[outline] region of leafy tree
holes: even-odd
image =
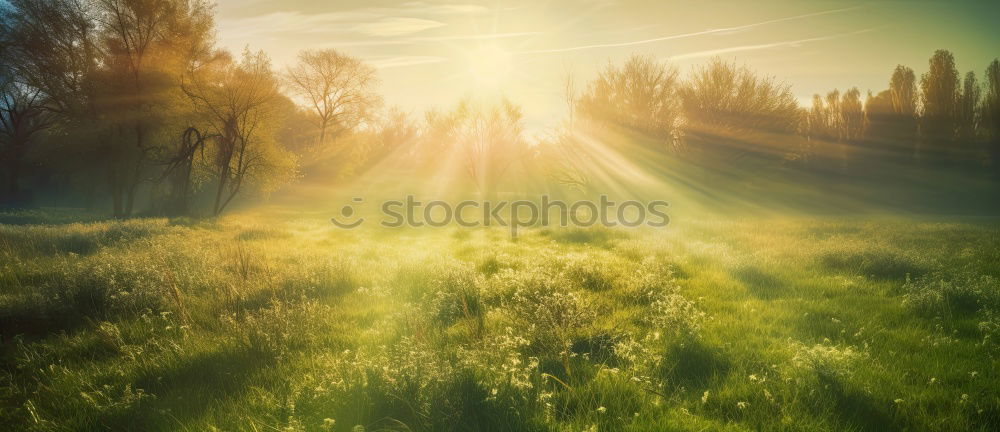
[[[238,63],[226,55],[190,71],[185,82],[184,91],[205,118],[207,128],[214,137],[212,145],[208,146],[206,168],[214,179],[216,188],[212,213],[218,216],[229,203],[251,183],[263,192],[270,191],[294,177],[294,158],[289,152],[279,146],[274,138],[280,126],[280,113],[276,108],[281,97],[277,78],[272,71],[269,58],[262,52],[251,52],[247,49]]]
[[[869,92],[864,108],[867,126],[864,133],[865,152],[863,154],[864,158],[869,160],[870,164],[878,165],[895,162],[902,155],[908,154],[912,145],[899,130],[900,120],[906,120],[897,114],[894,105],[892,90],[885,90],[874,95]]]
[[[923,136],[927,156],[934,158],[944,158],[951,152],[957,127],[959,91],[959,76],[952,53],[946,50],[937,50],[929,61],[929,70],[921,78],[921,93],[923,105],[923,113],[921,121],[921,132]]]
[[[874,126],[869,138],[880,143],[879,147],[887,150],[886,157],[893,159],[899,158],[908,159],[915,157],[919,147],[918,122],[917,113],[918,93],[916,87],[916,78],[913,70],[903,65],[897,65],[892,74],[889,82],[888,99],[888,109],[882,109],[876,101],[869,113],[869,120]]]
[[[323,143],[328,135],[337,136],[352,129],[370,116],[372,112],[381,102],[381,98],[374,90],[378,80],[375,69],[359,60],[332,49],[316,51],[304,51],[299,54],[299,62],[287,69],[286,80],[289,89],[308,106],[315,116],[319,134],[319,142]]]
[[[988,137],[988,149],[990,156],[990,162],[993,169],[996,173],[1000,173],[1000,59],[994,59],[988,66],[985,73],[985,80],[986,94],[981,108],[983,125]]]
[[[959,97],[957,114],[958,118],[958,125],[956,139],[969,158],[977,150],[979,134],[980,112],[979,107],[982,96],[982,92],[977,80],[975,73],[970,71],[965,76],[961,93]]]
[[[149,162],[163,149],[156,135],[167,124],[172,113],[170,92],[178,88],[176,78],[180,76],[185,61],[177,59],[191,53],[188,49],[177,50],[178,46],[189,48],[183,43],[190,41],[192,35],[183,32],[198,31],[194,38],[207,39],[205,32],[211,29],[211,18],[208,5],[200,1],[178,0],[96,0],[102,52],[100,60],[105,83],[102,105],[110,131],[105,155],[109,161],[109,176],[115,215],[119,217],[131,215],[138,185],[146,179]]]
[[[90,208],[98,182],[103,184],[106,161],[99,153],[99,148],[102,117],[98,102],[98,37],[93,3],[80,0],[9,0],[4,7],[0,5],[4,25],[8,29],[4,46],[6,55],[18,60],[9,63],[14,75],[21,78],[24,88],[37,89],[44,100],[44,107],[51,115],[52,127],[46,143],[41,143],[49,149],[41,160],[49,172],[76,176],[73,189],[80,188],[84,191]]]
[[[846,170],[849,160],[850,149],[860,147],[860,141],[865,129],[866,121],[863,107],[860,96],[860,91],[855,87],[843,93],[836,89],[828,92],[825,98],[817,94],[813,98],[813,104],[807,115],[808,131],[811,138],[816,141],[813,147],[813,151],[819,153],[821,157],[837,165],[839,170]]]

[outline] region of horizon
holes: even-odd
[[[447,109],[467,97],[503,95],[523,107],[528,131],[537,133],[557,126],[567,115],[562,89],[569,73],[580,88],[608,64],[616,64],[636,53],[675,65],[683,77],[713,56],[744,65],[787,84],[801,105],[807,108],[812,95],[856,87],[863,93],[885,90],[894,67],[899,64],[915,69],[918,77],[927,70],[927,61],[936,49],[952,50],[960,75],[972,71],[981,77],[988,62],[996,56],[993,47],[1000,46],[1000,33],[993,30],[990,18],[1000,14],[1000,5],[969,1],[957,2],[808,2],[776,1],[747,3],[714,1],[695,8],[680,4],[645,4],[641,2],[588,1],[573,9],[565,1],[533,2],[385,1],[370,2],[350,1],[333,4],[311,0],[237,2],[219,0],[217,10],[219,45],[237,54],[245,47],[267,51],[279,72],[294,62],[300,50],[333,48],[376,66],[386,103],[417,114],[432,108]]]

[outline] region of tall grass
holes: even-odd
[[[782,221],[688,222],[669,232],[587,229],[529,231],[513,241],[498,231],[343,232],[327,229],[323,221],[269,219],[257,215],[229,217],[210,224],[159,220],[0,227],[0,315],[4,374],[0,378],[0,421],[19,430],[495,430],[996,430],[1000,425],[996,362],[1000,337],[995,239],[1000,228],[993,225]]]

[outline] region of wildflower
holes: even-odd
[[[333,430],[335,423],[336,423],[334,419],[328,418],[324,418],[322,426],[323,430],[328,430],[326,431]]]
[[[740,401],[737,403],[737,407],[741,410],[743,410],[749,407],[749,403],[744,401]]]
[[[603,406],[601,406],[597,408],[597,412],[601,414],[604,414],[607,410],[607,408]]]
[[[708,400],[710,392],[706,390],[703,394],[701,398],[701,400],[702,404],[706,404]]]
[[[899,398],[898,398],[894,400],[895,405],[896,404],[900,404],[904,403],[904,400]]]

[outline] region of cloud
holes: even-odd
[[[410,34],[433,28],[445,26],[446,24],[438,21],[415,18],[399,17],[386,17],[373,22],[366,22],[357,24],[352,27],[353,30],[372,36],[387,37],[398,36]]]
[[[490,9],[482,5],[468,4],[432,4],[424,2],[416,1],[402,4],[402,8],[412,12],[417,12],[429,15],[476,15],[488,13]]]
[[[429,42],[446,41],[469,40],[479,40],[502,39],[537,35],[541,33],[533,31],[531,32],[492,33],[478,34],[448,35],[449,36],[437,36],[417,37],[409,38],[408,41],[415,42]]]
[[[814,42],[824,41],[875,31],[875,27],[862,30],[825,36],[803,39],[777,42],[762,44],[738,46],[694,52],[671,56],[668,60],[678,60],[691,58],[706,57],[737,52],[741,52],[768,49],[788,47],[795,47]]]
[[[854,6],[845,8],[835,9],[799,15],[768,20],[739,26],[706,30],[697,32],[687,33],[640,40],[611,43],[595,44],[562,48],[540,50],[536,50],[521,52],[525,54],[555,53],[604,48],[610,48],[631,46],[651,43],[672,40],[715,34],[730,34],[745,31],[757,27],[776,23],[797,20],[824,15],[840,13],[858,9],[863,6]]]
[[[365,62],[378,69],[385,69],[425,64],[438,63],[448,61],[448,58],[433,56],[390,56],[386,57],[365,58]]]
[[[267,37],[279,34],[308,34],[342,32],[357,32],[368,36],[383,37],[390,37],[410,34],[425,30],[446,26],[444,22],[433,18],[460,15],[479,15],[487,13],[491,10],[485,6],[470,4],[432,4],[418,1],[406,3],[393,7],[365,7],[325,13],[307,14],[297,11],[282,11],[241,18],[219,20],[219,27],[223,36],[228,39],[245,39],[255,37]]]

